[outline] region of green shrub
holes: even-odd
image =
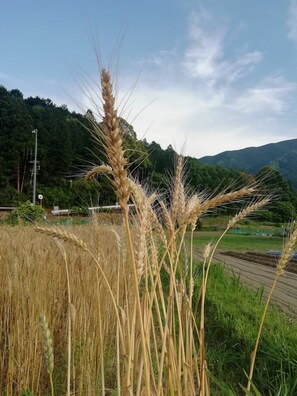
[[[38,205],[34,205],[29,201],[25,201],[27,202],[22,203],[16,208],[12,211],[9,217],[9,220],[15,221],[20,219],[26,222],[30,222],[34,221],[41,220],[44,218],[45,214],[44,210]]]
[[[72,213],[77,215],[84,216],[88,216],[89,214],[89,212],[88,207],[80,206],[74,206],[71,210]]]

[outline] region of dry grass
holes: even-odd
[[[135,298],[125,228],[101,226],[95,221],[93,226],[67,228],[45,227],[35,227],[36,233],[31,227],[0,229],[2,274],[0,287],[2,332],[1,337],[2,342],[0,366],[1,389],[12,395],[28,388],[37,394],[44,394],[49,388],[48,367],[44,360],[42,333],[38,327],[39,315],[44,312],[48,321],[48,328],[53,336],[55,367],[53,375],[56,389],[66,389],[69,302],[75,311],[71,332],[71,391],[83,395],[108,394],[108,389],[121,389],[121,393],[168,394],[175,390],[181,395],[197,395],[201,377],[197,345],[199,334],[192,312],[193,278],[188,276],[192,271],[191,256],[187,259],[180,254],[184,236],[184,229],[169,230],[171,240],[162,233],[154,231],[163,228],[154,215],[152,206],[156,199],[155,195],[149,197],[138,187],[133,189],[138,208],[134,217],[132,229],[139,296],[143,321],[149,366],[150,389],[146,389],[144,374],[144,361],[140,340],[140,332],[135,303]],[[64,267],[66,257],[68,264],[67,272]],[[114,306],[111,294],[116,301]],[[101,271],[106,275],[104,280]],[[71,291],[71,298],[67,290]]]
[[[49,381],[44,358],[42,333],[39,326],[39,319],[41,312],[45,314],[52,335],[55,361],[54,378],[55,386],[65,389],[67,360],[67,319],[68,307],[67,282],[64,258],[55,242],[43,235],[35,232],[31,227],[7,230],[0,228],[1,251],[0,258],[1,265],[0,306],[1,329],[0,388],[2,392],[5,388],[7,395],[16,395],[25,389],[29,389],[35,393],[44,395],[49,387]],[[115,340],[110,334],[115,333],[116,317],[106,286],[99,276],[94,260],[81,249],[74,249],[71,238],[69,243],[62,242],[69,262],[69,275],[72,303],[76,311],[76,317],[72,329],[72,389],[82,395],[89,394],[96,394],[100,386],[100,378],[98,370],[100,366],[101,356],[106,357],[106,364],[111,367],[106,379],[107,386],[115,385],[108,376],[113,372],[115,365],[115,357],[109,352]],[[116,229],[105,227],[101,230],[100,241],[95,239],[95,230],[91,227],[70,230],[80,237],[84,238],[92,249],[98,249],[98,257],[112,287],[113,293],[117,294],[118,272],[122,270],[121,266],[122,248],[118,242]],[[124,284],[120,278],[119,288],[124,291]],[[102,351],[102,340],[110,340],[103,343],[104,347]],[[101,325],[101,341],[99,335],[100,323]]]

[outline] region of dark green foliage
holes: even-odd
[[[66,106],[56,107],[50,99],[32,98],[23,99],[21,92],[17,90],[7,91],[4,87],[0,87],[0,205],[14,205],[32,197],[32,177],[34,141],[33,129],[38,129],[38,159],[40,167],[37,177],[37,186],[38,192],[44,195],[46,205],[50,206],[54,204],[64,206],[81,205],[81,191],[71,187],[70,179],[80,173],[83,165],[98,162],[98,153],[93,154],[94,141],[88,130],[89,122],[83,115],[69,112]],[[97,192],[97,187],[92,192],[88,189],[88,196],[83,194],[82,200],[93,198]]]
[[[248,182],[243,175],[238,171],[233,169],[229,169],[222,166],[218,166],[200,163],[199,161],[190,157],[186,157],[186,167],[190,186],[192,186],[196,191],[197,189],[220,192],[224,190],[232,189],[241,187]]]
[[[32,142],[31,132],[33,128],[32,118],[24,101],[20,92],[16,90],[8,92],[4,87],[0,86],[0,145],[1,149],[0,154],[0,190],[9,186],[15,188],[19,194],[23,191],[23,185],[26,174],[26,161],[28,153],[28,148]]]
[[[296,192],[292,187],[284,178],[279,171],[273,168],[268,167],[264,167],[256,175],[259,180],[262,180],[262,185],[266,193],[271,193],[276,197],[272,204],[266,207],[264,211],[260,212],[258,215],[260,219],[275,222],[285,222],[291,221],[296,218],[297,214],[297,196]]]

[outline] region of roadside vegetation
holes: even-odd
[[[211,271],[208,286],[206,301],[206,318],[205,327],[209,335],[207,339],[207,359],[210,376],[213,380],[214,394],[221,395],[237,395],[244,394],[242,386],[246,381],[251,355],[257,335],[257,324],[260,323],[264,308],[264,303],[261,288],[256,293],[243,285],[237,277],[233,277],[227,274],[221,265],[214,265]],[[254,382],[260,394],[265,395],[293,395],[297,393],[297,381],[296,377],[297,363],[297,353],[296,349],[297,335],[297,322],[293,319],[275,307],[271,306],[267,315],[261,338],[261,345],[259,349],[254,376]]]
[[[183,157],[177,158],[168,193],[161,195],[142,185],[129,174],[127,159],[109,71],[101,69],[102,108],[97,106],[97,112],[103,114],[102,124],[90,119],[94,137],[105,150],[105,160],[88,171],[85,176],[87,182],[104,175],[112,186],[121,210],[121,225],[112,227],[102,226],[95,214],[92,224],[84,227],[59,227],[41,223],[31,227],[0,227],[0,257],[2,274],[0,280],[0,390],[7,395],[119,395],[160,396],[175,395],[186,396],[272,394],[294,394],[296,388],[295,377],[297,357],[296,352],[296,324],[291,318],[270,309],[270,299],[277,281],[287,266],[297,239],[297,229],[293,228],[285,243],[275,271],[275,279],[267,300],[262,304],[261,297],[249,291],[227,275],[220,266],[214,265],[214,255],[224,237],[242,221],[271,203],[272,195],[263,192],[258,180],[250,179],[244,184],[238,179],[239,185],[226,185],[221,191],[209,192],[194,191],[185,184]],[[219,237],[204,245],[202,262],[198,263],[194,260],[196,230],[199,219],[218,208],[223,209],[235,202],[235,208]],[[133,210],[129,209],[128,202],[134,204]]]

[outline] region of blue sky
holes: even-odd
[[[0,0],[0,83],[9,89],[18,88],[27,96],[50,97],[57,105],[66,104],[72,110],[91,108],[90,101],[82,91],[83,80],[93,81],[92,86],[98,81],[98,71],[93,43],[100,52],[103,66],[110,65],[115,77],[119,109],[122,115],[133,124],[139,138],[145,137],[148,141],[155,140],[165,148],[170,144],[178,151],[183,150],[184,154],[199,157],[224,151],[265,144],[297,137],[297,0],[200,0],[50,0]]]

